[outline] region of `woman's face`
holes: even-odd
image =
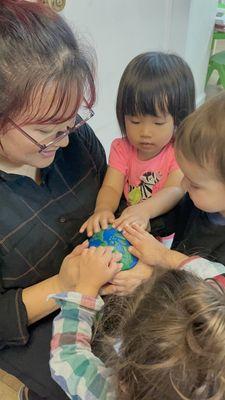
[[[5,160],[14,165],[19,166],[26,164],[38,168],[43,168],[50,165],[54,159],[57,150],[61,147],[67,146],[69,141],[68,136],[65,137],[53,144],[47,149],[41,152],[39,147],[26,137],[14,126],[9,122],[6,133],[0,134],[0,157]],[[67,120],[61,123],[54,124],[50,122],[43,124],[39,124],[34,122],[24,125],[22,121],[24,121],[26,116],[24,114],[13,122],[25,131],[25,132],[39,143],[44,144],[48,144],[52,139],[52,137],[57,137],[57,133],[66,131],[68,127],[73,127],[75,122],[75,114],[73,118],[70,117],[74,107],[74,98],[65,110],[68,115],[68,119],[66,119],[66,115],[62,116]],[[38,97],[35,102],[37,107],[39,106],[38,118],[45,114],[45,110],[48,110],[52,100],[52,94],[50,89],[47,96],[43,96],[44,100],[39,101]],[[32,108],[35,109],[35,103]]]

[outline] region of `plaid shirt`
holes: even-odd
[[[27,315],[25,307],[22,301],[22,289],[44,280],[58,273],[63,259],[76,245],[84,240],[85,235],[78,234],[79,228],[84,221],[94,210],[96,197],[102,182],[106,167],[105,154],[103,148],[89,126],[85,125],[71,135],[68,146],[57,151],[54,161],[50,166],[41,170],[41,185],[37,185],[30,177],[0,172],[0,308],[1,312],[0,331],[0,348],[13,345],[25,345],[29,338],[29,332],[27,328]]]
[[[92,335],[92,325],[97,311],[101,309],[103,302],[99,296],[95,298],[87,296],[74,292],[69,292],[50,297],[56,298],[58,303],[62,308],[60,313],[54,320],[53,337],[51,343],[51,350],[52,357],[50,363],[51,373],[53,378],[61,387],[70,399],[75,400],[83,399],[88,400],[116,400],[115,383],[116,383],[111,369],[105,367],[101,360],[92,353],[90,343]]]
[[[50,365],[52,377],[61,387],[70,399],[75,400],[114,400],[117,398],[116,393],[116,381],[112,370],[108,368],[92,353],[90,344],[92,333],[91,329],[96,312],[101,309],[103,302],[99,296],[96,298],[85,296],[79,293],[73,292],[50,296],[56,299],[61,308],[59,315],[54,319],[53,328],[53,337],[51,343],[51,356]],[[225,287],[225,266],[221,264],[208,261],[199,257],[192,257],[184,262],[182,266],[185,270],[195,273],[204,279],[209,278],[213,278]]]

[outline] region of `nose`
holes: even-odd
[[[152,137],[152,133],[150,128],[147,124],[142,126],[140,134],[141,134],[141,137],[146,137],[150,138]]]

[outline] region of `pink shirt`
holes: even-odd
[[[170,143],[165,146],[160,153],[151,159],[143,161],[138,158],[137,149],[130,144],[126,138],[119,138],[121,139],[116,139],[112,142],[109,157],[109,166],[121,172],[125,177],[124,193],[129,205],[137,204],[139,202],[148,198],[161,189],[162,189],[170,173],[175,170],[179,169],[178,165],[175,159],[174,150],[172,144]]]

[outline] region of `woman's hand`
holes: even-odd
[[[114,294],[122,296],[123,295],[127,295],[133,292],[142,282],[146,280],[151,276],[152,272],[152,267],[149,266],[139,261],[134,268],[126,271],[122,271],[116,274],[114,278],[110,281],[111,283],[104,286],[100,291],[100,295],[107,295]]]
[[[86,229],[88,237],[90,237],[95,233],[99,232],[102,229],[107,229],[108,225],[108,224],[112,224],[115,219],[115,217],[112,211],[108,210],[101,210],[97,211],[86,221],[84,223],[81,227],[79,231],[81,233],[83,233]]]
[[[143,202],[136,205],[130,206],[125,209],[122,213],[120,217],[114,220],[113,225],[113,227],[119,230],[120,231],[122,231],[125,225],[130,225],[134,223],[135,223],[145,229],[148,227],[148,230],[150,230],[150,226],[149,219],[150,218],[149,207],[146,207],[145,202]]]
[[[62,264],[59,272],[56,276],[57,279],[55,293],[58,293],[68,291],[74,291],[77,282],[78,276],[79,258],[78,258],[82,253],[82,251],[88,247],[88,240],[86,240],[86,241],[79,245],[75,247],[73,251],[70,254],[65,257]]]

